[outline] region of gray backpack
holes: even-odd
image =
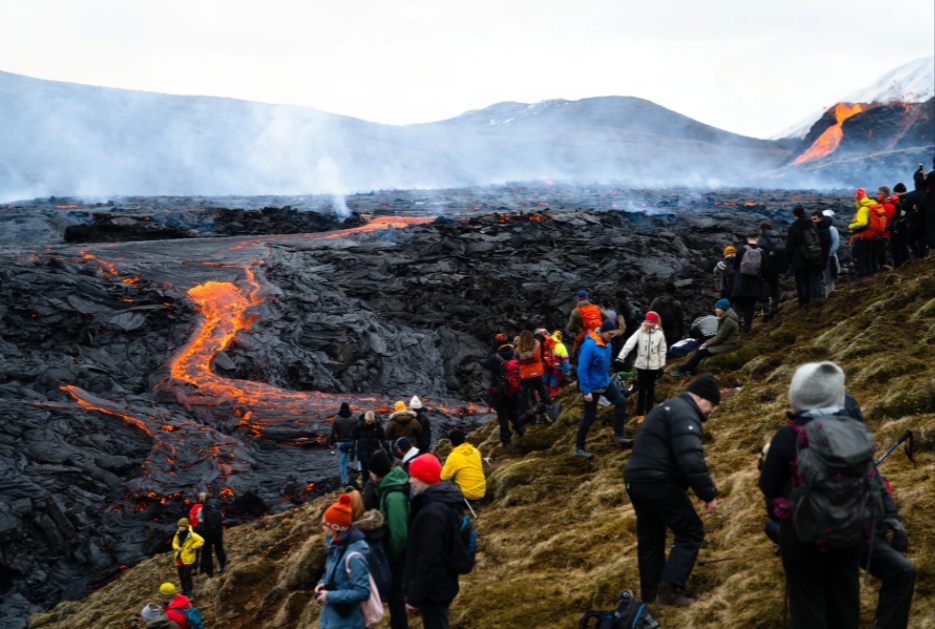
[[[817,544],[822,550],[851,547],[866,540],[883,519],[883,505],[873,457],[875,447],[872,436],[864,424],[849,417],[828,416],[814,419],[803,426],[792,423],[788,425],[798,433],[796,467],[792,480],[793,488],[790,501],[796,533],[801,542]]]
[[[745,252],[740,264],[740,272],[745,275],[750,276],[759,276],[762,266],[762,250],[748,244],[744,246]]]

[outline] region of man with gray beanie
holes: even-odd
[[[766,500],[770,518],[779,521],[779,536],[793,628],[824,628],[857,629],[860,615],[859,558],[866,541],[861,520],[845,516],[845,521],[854,521],[853,529],[828,527],[814,535],[818,521],[811,508],[816,500],[821,501],[829,519],[847,515],[847,506],[839,501],[851,484],[860,485],[860,491],[879,496],[878,482],[873,476],[873,442],[864,425],[852,419],[845,410],[845,374],[839,366],[831,362],[803,364],[793,376],[789,391],[789,399],[794,411],[788,424],[779,429],[772,439],[762,467],[759,485]],[[826,464],[846,448],[851,460],[863,462],[853,465],[859,472],[852,474],[849,468],[830,473],[815,474],[814,470]],[[861,517],[874,508],[871,500],[861,506]],[[829,483],[836,483],[837,494],[826,493]]]
[[[682,394],[655,407],[646,417],[636,437],[632,454],[624,471],[625,486],[637,516],[638,560],[642,600],[660,605],[687,606],[694,602],[682,593],[690,576],[704,537],[704,527],[685,491],[690,487],[698,498],[705,502],[705,514],[715,513],[717,489],[709,474],[703,453],[702,426],[720,400],[720,391],[715,377],[708,372],[693,381]],[[675,537],[667,562],[666,555],[666,528],[672,529]]]

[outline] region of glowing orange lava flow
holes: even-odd
[[[794,160],[793,164],[801,164],[833,153],[838,147],[843,136],[842,124],[845,120],[858,113],[864,111],[864,107],[860,104],[849,106],[839,102],[835,107],[834,111],[837,123],[828,128],[814,142],[807,151]]]

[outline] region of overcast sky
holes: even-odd
[[[639,96],[709,124],[747,135],[768,137],[905,62],[931,55],[935,45],[935,4],[929,0],[787,0],[771,3],[730,0],[721,2],[600,0],[337,1],[299,0],[162,0],[155,2],[96,0],[0,0],[0,24],[4,24],[0,58],[0,70],[53,80],[178,94],[211,95],[306,106],[383,123],[400,124],[435,121],[506,100],[525,102],[609,95]]]

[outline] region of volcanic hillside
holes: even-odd
[[[743,338],[739,351],[710,360],[706,367],[717,374],[723,392],[722,403],[705,425],[706,457],[720,492],[716,514],[703,517],[707,534],[700,558],[738,558],[695,569],[688,588],[699,600],[691,609],[657,609],[662,627],[723,629],[778,628],[782,626],[783,577],[780,563],[763,531],[765,511],[757,485],[757,452],[786,420],[788,384],[796,366],[808,361],[833,360],[844,366],[849,390],[860,402],[880,452],[909,428],[915,433],[915,464],[899,449],[882,464],[911,541],[908,556],[918,570],[910,627],[935,627],[935,540],[931,527],[935,449],[935,274],[929,261],[918,261],[863,283],[839,288],[830,299],[814,301],[801,313],[788,301],[774,320]],[[492,420],[468,438],[495,462],[488,476],[488,496],[478,508],[479,556],[475,570],[461,580],[462,589],[452,608],[452,626],[461,629],[497,629],[517,627],[573,628],[586,608],[612,608],[617,591],[638,588],[634,513],[620,474],[631,453],[611,445],[611,410],[602,411],[589,436],[590,461],[570,454],[583,398],[571,387],[560,398],[566,408],[555,426],[535,426],[508,451],[499,450],[496,422]],[[260,627],[310,629],[317,627],[318,606],[311,593],[324,568],[323,541],[318,524],[322,510],[334,496],[231,530],[227,535],[231,571],[210,581],[196,579],[196,602],[211,628],[232,629]],[[158,557],[129,570],[83,601],[60,603],[51,613],[32,616],[29,629],[128,629],[139,626],[139,610],[153,599],[158,584],[176,577],[168,556]],[[874,578],[862,587],[862,626],[871,624],[879,583]],[[657,392],[663,399],[682,392],[686,383],[667,378]],[[444,456],[450,447],[443,441],[435,450]],[[626,430],[631,436],[640,428],[630,421]]]

